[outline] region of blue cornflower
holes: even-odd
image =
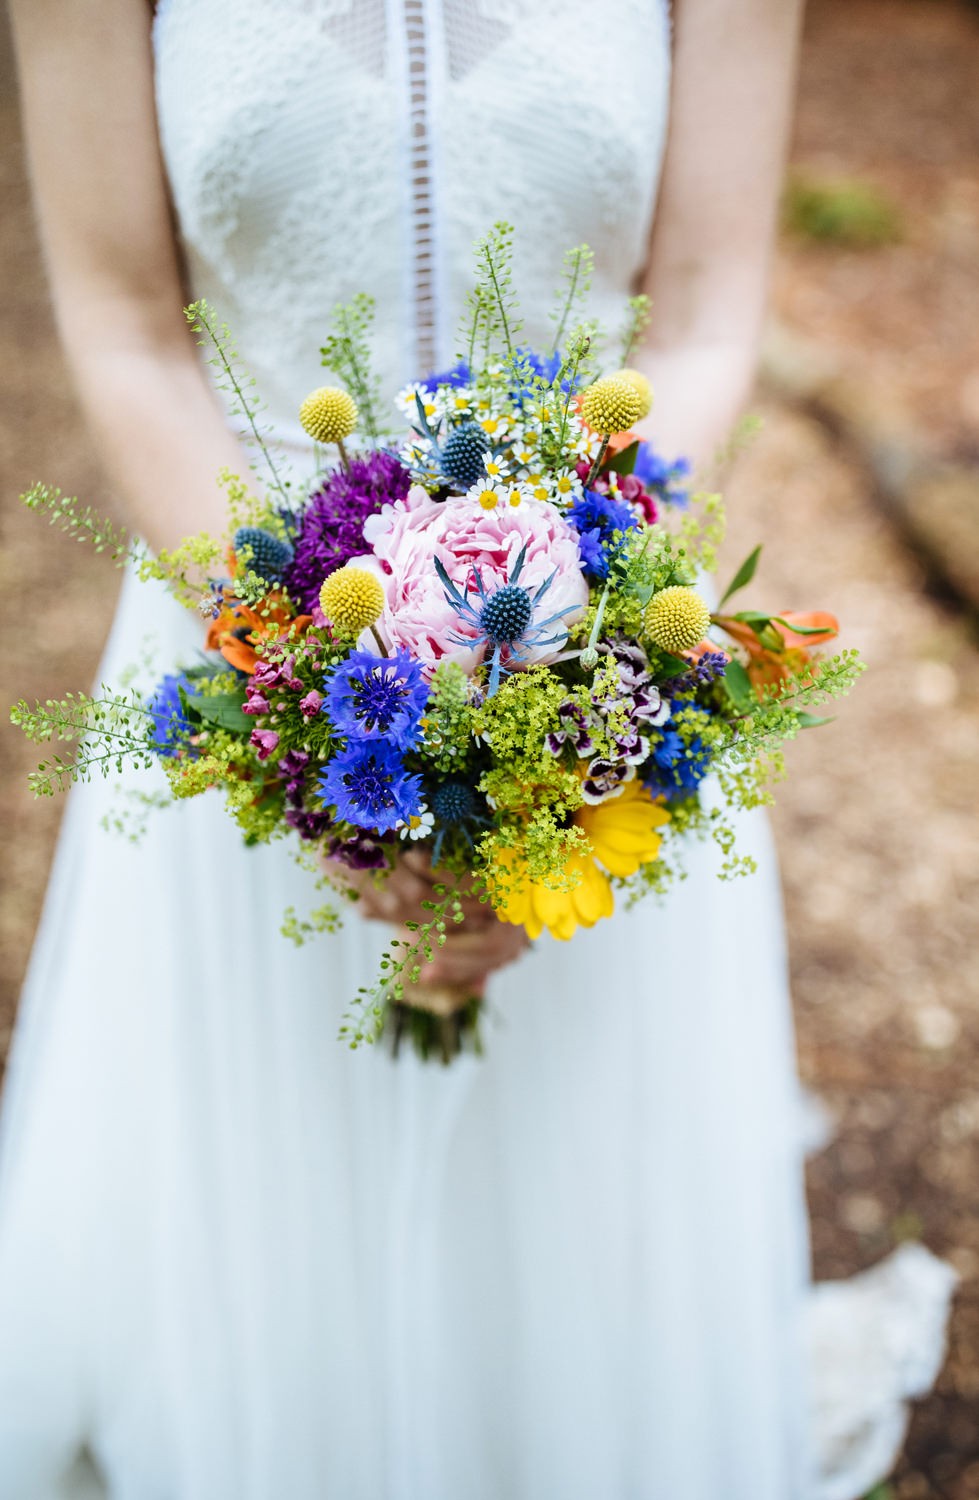
[[[652,747],[651,758],[643,769],[642,780],[656,794],[664,794],[669,799],[694,793],[709,770],[711,757],[710,748],[700,735],[682,735],[676,728],[662,728]],[[709,716],[707,710],[691,705],[684,705],[684,716],[697,715],[706,720]]]
[[[183,674],[167,674],[159,683],[147,705],[148,711],[153,720],[153,727],[149,737],[151,747],[157,755],[167,758],[177,755],[186,745],[193,728],[185,713],[180,695],[181,688],[188,692],[192,691],[190,680]]]
[[[434,567],[443,587],[445,596],[462,620],[478,631],[477,637],[453,637],[457,643],[469,647],[487,646],[492,652],[488,696],[496,694],[503,671],[503,655],[518,663],[525,649],[553,646],[566,640],[566,631],[560,628],[548,635],[547,631],[568,614],[576,611],[577,606],[570,606],[541,620],[534,620],[535,610],[556,576],[556,569],[533,592],[518,583],[527,552],[526,542],[519,552],[508,583],[488,593],[478,569],[473,567],[471,576],[480,602],[476,604],[452,582],[439,558],[434,558]]]
[[[471,384],[472,373],[468,363],[460,360],[457,364],[448,370],[428,375],[418,383],[426,390],[433,393],[440,386],[462,387]]]
[[[399,824],[419,815],[423,807],[421,777],[407,772],[400,753],[385,740],[352,743],[331,760],[320,775],[319,786],[323,803],[335,808],[337,820],[380,834],[390,832]]]
[[[405,750],[417,744],[421,734],[421,718],[428,700],[429,691],[420,666],[403,647],[389,657],[379,657],[365,651],[355,651],[327,676],[324,708],[337,731],[352,740],[362,741],[387,740],[398,749]]]
[[[658,456],[650,444],[640,441],[637,451],[633,471],[646,490],[657,495],[665,503],[682,509],[689,504],[689,488],[685,481],[690,477],[691,467],[688,459],[680,458],[670,463]]]
[[[621,545],[621,534],[637,527],[639,523],[630,506],[593,490],[587,490],[568,509],[567,518],[579,533],[579,548],[583,571],[594,579],[607,578],[612,559]]]

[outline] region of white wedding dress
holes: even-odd
[[[692,848],[689,876],[664,907],[640,906],[563,945],[546,940],[491,985],[485,1056],[443,1068],[337,1043],[340,1011],[374,967],[384,933],[349,916],[341,933],[295,950],[278,933],[284,907],[309,905],[308,881],[281,849],[244,850],[216,798],[157,813],[138,848],[99,826],[117,799],[102,782],[73,793],[21,1013],[7,1090],[0,1178],[0,1497],[39,1500],[89,1493],[95,1471],[74,1461],[84,1445],[114,1500],[785,1500],[819,1494],[810,1461],[802,1338],[806,1250],[797,1101],[776,872],[763,819],[742,820],[742,846],[759,857],[756,877],[721,884],[711,848]],[[596,250],[594,313],[616,322],[645,251],[667,118],[670,28],[661,0],[289,0],[163,0],[154,24],[160,128],[192,285],[231,324],[280,438],[298,446],[298,400],[323,378],[317,355],[335,303],[362,289],[376,296],[378,365],[387,389],[450,358],[475,237],[501,216],[518,225],[517,275],[533,344],[567,247],[587,239]],[[196,625],[162,594],[127,583],[103,671],[110,681],[156,636],[159,669],[197,646]],[[904,1390],[881,1377],[880,1405],[895,1413]]]

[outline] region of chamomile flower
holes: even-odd
[[[402,840],[418,841],[432,837],[434,830],[434,815],[427,805],[423,804],[418,814],[412,816],[405,822],[399,825],[397,830]]]
[[[480,424],[487,435],[492,441],[497,443],[506,437],[512,425],[512,421],[509,416],[489,415],[480,419]]]
[[[471,415],[473,410],[473,394],[468,388],[450,388],[441,390],[445,409],[448,415],[457,418]]]
[[[581,493],[582,483],[575,469],[567,468],[556,472],[551,477],[554,490],[559,500],[569,503]]]
[[[419,382],[412,382],[398,393],[395,399],[395,404],[408,421],[414,423],[418,417],[418,402],[420,401],[426,418],[429,422],[436,420],[439,415],[439,406],[435,392]]]
[[[483,509],[488,511],[508,502],[508,489],[506,485],[500,482],[493,482],[488,476],[486,482],[478,482],[469,489],[466,498],[479,504]]]
[[[484,460],[484,466],[490,482],[495,485],[509,476],[509,465],[502,461],[501,454],[496,450],[486,453]]]

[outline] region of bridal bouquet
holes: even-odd
[[[56,491],[36,485],[26,502],[151,578],[162,578],[207,620],[199,660],[174,664],[152,692],[120,691],[14,708],[13,717],[35,741],[79,740],[74,760],[52,759],[33,775],[39,794],[91,773],[158,761],[173,799],[221,792],[249,844],[285,838],[314,854],[318,872],[368,871],[381,882],[410,847],[427,849],[440,880],[407,941],[392,943],[377,983],[355,999],[341,1033],[353,1045],[405,1027],[422,1050],[448,1056],[477,1032],[478,998],[420,984],[421,969],[474,893],[503,921],[563,940],[611,915],[617,901],[668,889],[690,834],[712,834],[724,848],[726,876],[751,865],[737,854],[727,810],[770,801],[766,786],[780,772],[779,745],[821,719],[811,710],[849,689],[860,667],[852,651],[825,659],[812,653],[837,633],[832,616],[727,608],[756,571],[756,548],[712,612],[698,581],[712,566],[722,527],[719,497],[689,494],[687,465],[665,463],[630,429],[649,412],[653,393],[628,362],[646,316],[642,298],[630,303],[622,346],[610,357],[601,330],[575,318],[588,285],[588,250],[570,251],[550,349],[532,350],[522,344],[510,273],[511,231],[501,224],[481,244],[458,364],[410,385],[397,396],[398,428],[386,421],[369,368],[369,299],[341,308],[322,360],[341,383],[316,390],[302,402],[299,420],[315,446],[316,474],[298,488],[262,434],[228,334],[203,302],[187,310],[266,464],[263,498],[225,474],[231,518],[227,539],[198,536],[157,558]],[[338,920],[329,905],[285,927],[297,940]]]

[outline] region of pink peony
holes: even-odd
[[[520,665],[553,660],[561,649],[564,631],[584,614],[589,590],[581,570],[577,534],[553,504],[524,498],[516,508],[502,501],[492,510],[484,510],[477,501],[457,497],[438,504],[418,485],[406,497],[366,520],[364,533],[374,555],[352,561],[377,573],[385,589],[385,608],[377,629],[389,647],[405,646],[430,674],[439,661],[449,659],[471,672],[482,660],[486,649],[473,622],[462,619],[446,597],[432,562],[437,555],[451,580],[479,606],[472,569],[477,568],[488,594],[508,582],[524,544],[527,552],[518,582],[532,594],[553,573],[555,577],[533,612],[537,624],[565,610],[569,611],[543,633],[561,637],[557,643],[520,648]],[[470,647],[459,643],[459,637],[475,643]]]

